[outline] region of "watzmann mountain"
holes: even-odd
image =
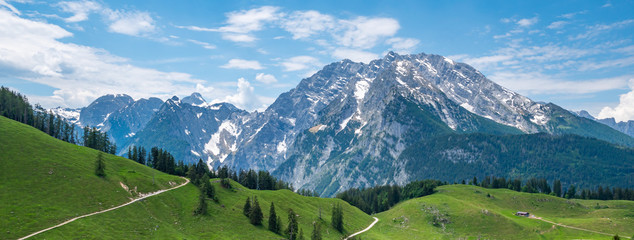
[[[263,112],[247,112],[227,103],[209,104],[197,93],[182,99],[175,97],[164,102],[155,98],[135,100],[125,95],[106,95],[82,110],[78,121],[83,125],[97,126],[111,134],[122,154],[131,146],[162,147],[178,158],[190,163],[202,159],[211,166],[228,165],[236,169],[266,169],[296,187],[314,190],[325,196],[353,187],[363,187],[381,184],[403,184],[413,180],[432,177],[449,181],[454,181],[487,174],[511,177],[542,177],[554,179],[557,168],[583,172],[583,176],[561,178],[568,184],[575,184],[583,179],[605,179],[586,175],[616,173],[610,183],[632,186],[634,182],[630,174],[618,177],[619,172],[634,171],[634,162],[630,149],[619,146],[634,146],[634,139],[601,123],[576,115],[552,103],[539,103],[492,82],[471,66],[441,56],[424,54],[401,55],[391,52],[384,57],[366,64],[345,60],[329,64],[312,76],[301,81],[298,86],[281,95]],[[617,163],[611,156],[584,150],[595,145],[622,158]],[[596,171],[575,168],[573,162],[594,166]],[[556,161],[548,161],[554,155],[565,156]]]

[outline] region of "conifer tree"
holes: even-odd
[[[562,188],[561,181],[559,180],[555,180],[553,184],[553,191],[557,197],[561,197],[562,195]]]
[[[340,204],[336,204],[333,208],[331,223],[334,228],[340,232],[343,232],[343,213],[342,208]]]
[[[255,225],[257,226],[262,225],[263,215],[263,214],[258,202],[257,197],[254,196],[253,201],[253,205],[252,203],[251,210],[249,216],[251,224]]]
[[[313,230],[311,236],[311,240],[322,240],[320,223],[316,222],[313,222]]]
[[[297,240],[305,240],[303,232],[303,229],[300,228],[298,238],[297,236]]]
[[[197,207],[194,211],[194,215],[205,215],[207,212],[207,205],[203,192],[201,191],[199,195],[199,202]]]
[[[276,215],[274,203],[272,201],[271,204],[269,212],[269,216],[268,229],[272,232],[279,234],[280,231],[278,222],[278,216]]]
[[[251,201],[250,197],[247,197],[245,204],[243,208],[243,214],[248,217],[249,217],[251,209]]]
[[[203,192],[205,197],[212,199],[215,201],[216,200],[215,193],[215,188],[211,185],[209,177],[208,177],[206,173],[201,179],[201,189]]]
[[[296,240],[298,237],[298,227],[297,216],[295,212],[291,209],[289,209],[288,222],[288,226],[286,232],[286,233],[289,237],[289,240]]]
[[[96,165],[95,174],[100,177],[104,177],[106,176],[105,169],[106,168],[104,158],[103,160],[102,152],[99,152],[96,159]]]

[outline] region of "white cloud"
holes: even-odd
[[[202,46],[203,48],[211,50],[216,49],[216,46],[209,43],[195,40],[191,39],[188,40],[188,41],[195,44]]]
[[[634,78],[629,80],[629,86],[631,91],[625,94],[620,95],[619,99],[619,103],[615,108],[609,107],[604,107],[598,115],[599,120],[600,119],[613,117],[618,122],[623,121],[634,120]]]
[[[380,58],[377,54],[369,52],[359,50],[342,48],[337,48],[332,53],[333,57],[340,59],[349,59],[353,61],[358,62],[368,63],[373,60]]]
[[[605,3],[603,6],[602,4],[602,8],[612,7],[612,4],[609,2]]]
[[[260,96],[258,96],[254,93],[254,89],[248,81],[241,77],[238,81],[237,86],[238,88],[236,93],[232,95],[227,96],[223,99],[217,99],[212,101],[212,103],[227,102],[232,104],[239,108],[244,109],[249,111],[258,110],[260,111],[264,109],[274,101],[274,99]]]
[[[274,75],[262,73],[257,73],[259,74],[256,74],[255,80],[262,83],[269,84],[276,83],[277,81],[277,80]]]
[[[287,59],[280,64],[284,67],[284,71],[295,71],[308,69],[317,67],[322,65],[317,58],[310,56],[298,56]]]
[[[538,18],[537,16],[532,18],[527,18],[521,19],[516,22],[517,25],[521,27],[531,27],[529,26],[536,24],[538,22]]]
[[[227,64],[221,66],[222,68],[243,69],[251,69],[258,70],[263,69],[263,68],[259,62],[254,60],[235,59],[231,59]]]
[[[140,36],[144,34],[150,33],[155,31],[156,27],[153,19],[148,12],[136,11],[112,10],[106,10],[105,14],[110,22],[109,29],[112,32],[124,34],[134,36]]]
[[[176,27],[193,31],[214,32],[220,32],[223,39],[235,42],[253,42],[258,39],[252,35],[252,32],[262,30],[267,23],[277,20],[279,18],[278,7],[266,6],[247,10],[230,12],[226,14],[227,18],[226,25],[218,28],[210,28],[195,26],[176,26]]]
[[[390,18],[376,18],[358,17],[352,20],[339,20],[338,23],[345,29],[343,33],[335,35],[335,38],[341,46],[363,49],[368,49],[374,47],[381,38],[395,35],[400,26],[397,20]]]
[[[253,42],[258,39],[257,38],[251,35],[247,34],[243,34],[227,33],[223,33],[222,36],[223,39],[228,40],[235,42]]]
[[[67,22],[79,22],[87,20],[89,15],[94,12],[101,11],[102,7],[99,3],[92,1],[63,1],[56,4],[65,12],[72,13],[73,16],[63,19]]]
[[[166,98],[172,95],[186,95],[192,92],[197,85],[202,86],[204,81],[192,78],[189,74],[174,72],[164,72],[148,68],[142,68],[131,65],[127,59],[112,55],[105,50],[59,41],[60,39],[72,36],[71,33],[56,25],[21,18],[6,10],[0,8],[0,67],[7,78],[19,79],[49,86],[55,89],[52,96],[38,96],[30,95],[29,98],[37,99],[45,107],[55,107],[51,104],[73,107],[86,106],[97,97],[110,93],[126,93],[136,98],[154,96]]]
[[[386,41],[386,45],[387,44],[391,45],[391,49],[396,52],[400,54],[407,54],[411,53],[420,42],[419,40],[411,38],[391,38]]]
[[[319,12],[310,10],[312,11],[297,11],[292,13],[287,17],[283,20],[281,24],[284,29],[289,32],[293,35],[293,39],[297,39],[306,38],[318,32],[324,31],[333,28],[335,24],[335,20],[332,16],[319,13]]]
[[[568,24],[568,22],[564,21],[554,21],[556,22],[552,22],[548,27],[547,25],[547,28],[552,29],[560,29],[564,27],[564,26]]]

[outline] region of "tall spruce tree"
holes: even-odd
[[[331,223],[334,228],[340,232],[343,232],[343,213],[342,208],[340,204],[335,204],[337,205],[333,206],[332,216]]]
[[[553,190],[554,194],[558,197],[561,197],[562,195],[562,188],[561,181],[558,179],[554,181],[553,186]]]
[[[95,174],[100,177],[104,177],[106,176],[105,169],[106,168],[104,159],[103,158],[102,152],[99,152],[96,159],[96,163]]]
[[[243,208],[243,214],[248,217],[249,217],[251,209],[251,201],[250,197],[247,197],[245,204]]]
[[[322,240],[321,230],[320,223],[315,221],[314,223],[313,221],[313,230],[311,236],[311,240]]]
[[[253,197],[253,202],[249,216],[251,224],[255,225],[257,226],[262,225],[263,215],[261,208],[260,208],[258,200],[256,196]]]
[[[288,218],[288,226],[286,230],[286,232],[287,236],[288,234],[289,240],[296,240],[298,237],[298,230],[299,232],[298,225],[297,216],[295,212],[291,209],[289,209]]]
[[[272,232],[279,234],[280,232],[278,221],[278,217],[275,211],[275,207],[273,202],[271,202],[270,211],[269,209],[269,214],[268,229]]]
[[[205,197],[202,191],[200,191],[199,197],[199,201],[197,207],[194,211],[194,215],[205,215],[207,212],[207,204],[205,200]]]

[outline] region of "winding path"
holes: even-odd
[[[140,200],[166,192],[172,190],[182,187],[189,183],[190,181],[188,178],[180,177],[186,180],[183,184],[167,189],[165,189],[150,193],[141,197],[135,199],[131,201],[118,206],[113,207],[108,209],[87,214],[73,218],[54,226],[35,232],[19,239],[20,240],[26,239],[36,235],[67,224],[79,219],[99,214],[111,211],[131,204]]]
[[[544,219],[540,217],[534,216],[536,215],[531,215],[529,218],[538,220],[549,223],[555,225],[567,228],[583,231],[610,236],[614,236],[614,234],[611,234],[597,231],[570,226]],[[630,239],[630,237],[620,237],[622,238],[626,238]]]
[[[352,234],[344,239],[345,240],[347,240],[353,237],[369,230],[380,220],[376,217],[372,217],[375,219],[373,223],[372,223],[366,228],[358,232]]]

